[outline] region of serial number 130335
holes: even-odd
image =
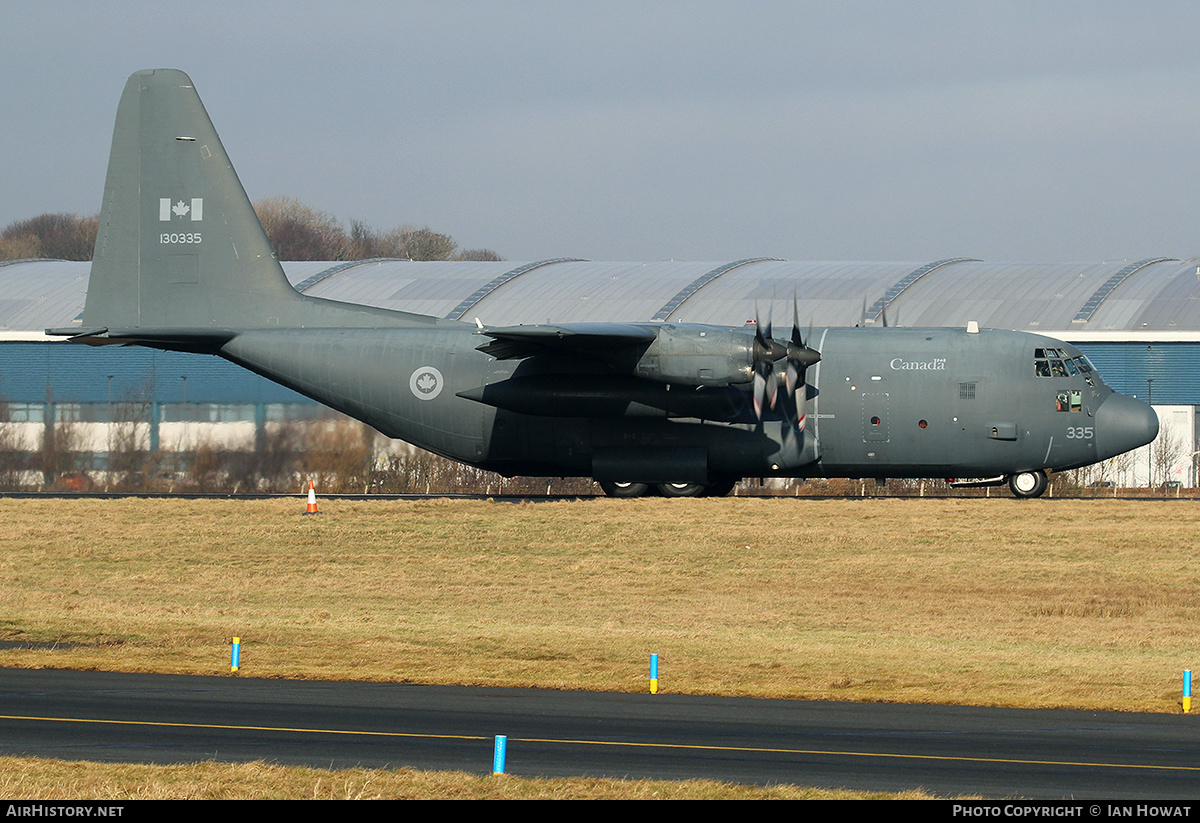
[[[202,237],[200,232],[191,232],[187,233],[160,233],[160,244],[197,244],[201,243]]]

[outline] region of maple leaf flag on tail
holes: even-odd
[[[172,214],[182,218],[190,215],[191,222],[201,222],[203,217],[203,198],[191,198],[190,203],[180,199],[173,204],[171,198],[159,198],[159,220],[168,223],[172,218]]]

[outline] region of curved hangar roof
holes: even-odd
[[[1093,263],[1004,263],[955,258],[923,262],[791,262],[764,257],[722,262],[598,263],[563,258],[528,262],[422,262],[403,260],[283,263],[290,280],[301,292],[326,298],[496,325],[524,323],[651,320],[740,325],[758,314],[781,325],[791,321],[793,293],[799,299],[801,324],[844,326],[883,321],[902,326],[961,326],[974,319],[983,327],[1029,330],[1078,341],[1106,339],[1200,340],[1200,265],[1198,261],[1163,258]],[[0,339],[36,335],[46,328],[70,326],[82,312],[90,263],[46,260],[0,262]]]

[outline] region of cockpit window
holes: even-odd
[[[1095,372],[1094,368],[1083,355],[1072,355],[1063,349],[1055,348],[1035,348],[1035,375],[1040,378],[1061,378],[1083,376],[1088,385],[1095,386],[1094,376]]]

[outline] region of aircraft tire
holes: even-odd
[[[647,483],[625,482],[599,481],[599,485],[607,496],[617,498],[637,498],[645,495],[649,492],[649,487]]]
[[[687,483],[664,483],[657,486],[658,492],[664,497],[672,498],[685,497],[696,497],[703,496],[706,490],[705,486],[701,484]]]
[[[1040,497],[1046,490],[1048,483],[1045,473],[1041,470],[1037,471],[1017,473],[1009,477],[1009,486],[1015,497],[1024,499]]]

